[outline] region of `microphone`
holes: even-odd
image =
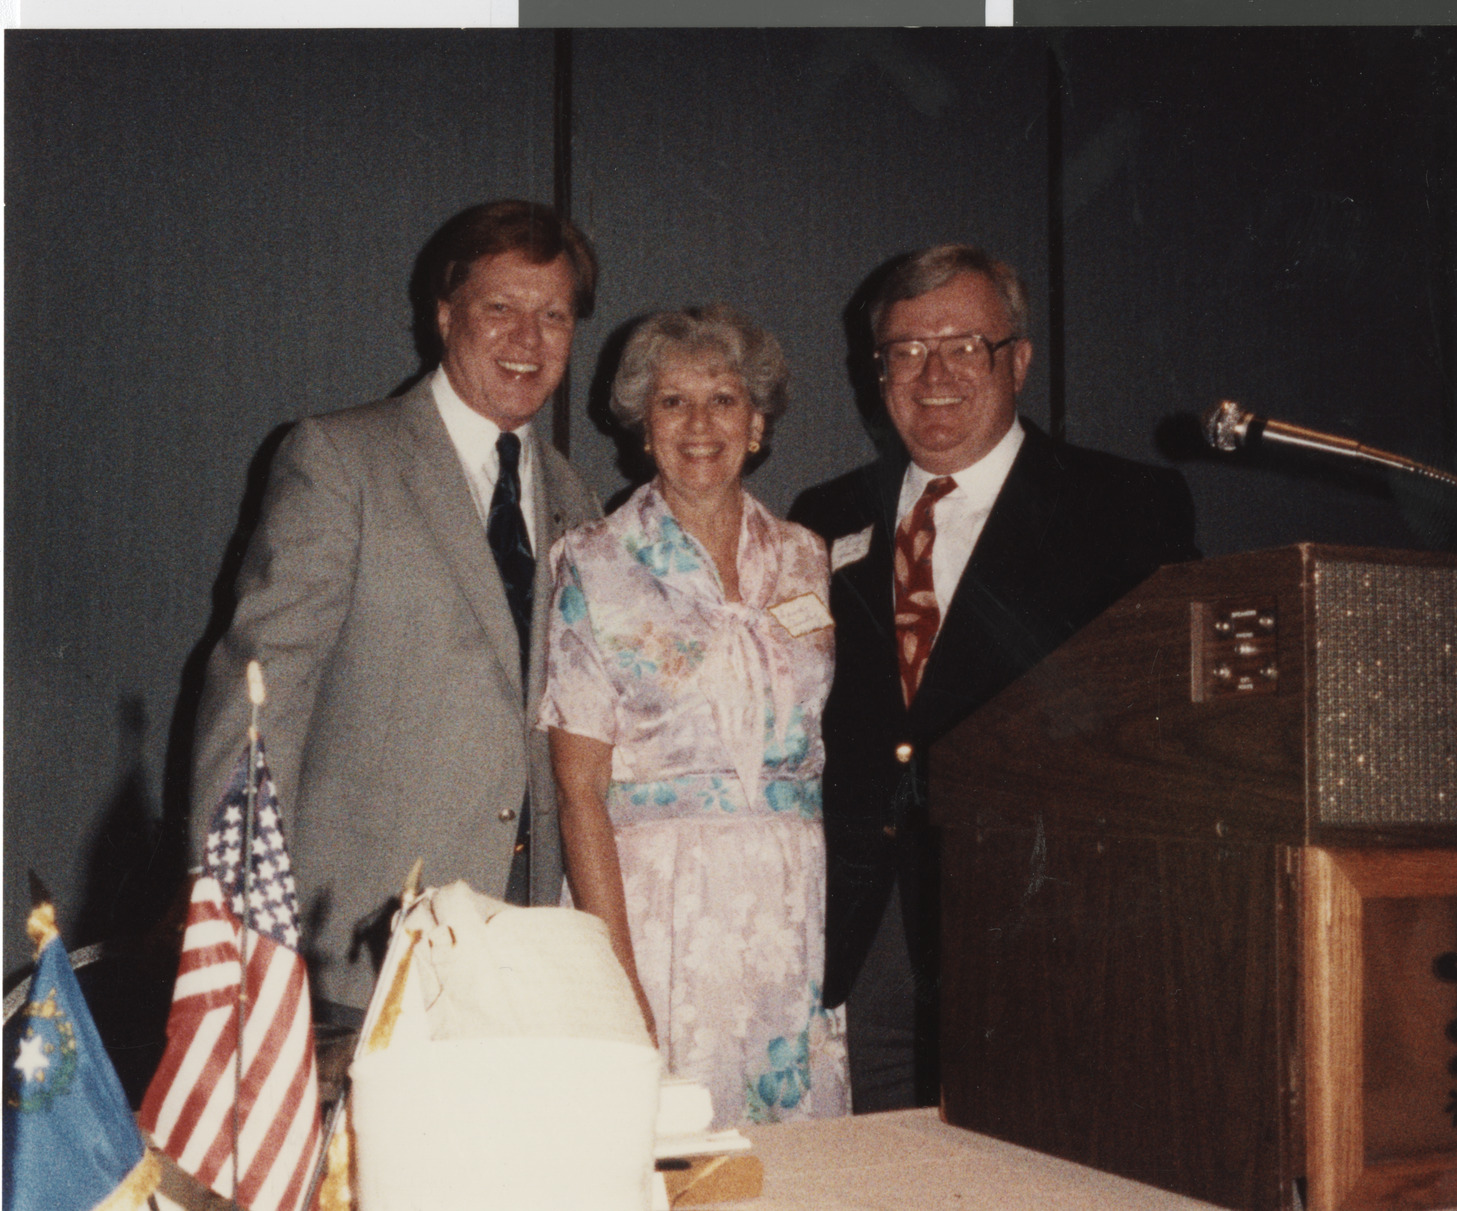
[[[1231,400],[1223,400],[1207,409],[1202,416],[1202,428],[1206,442],[1212,447],[1223,452],[1232,452],[1243,447],[1267,443],[1292,447],[1366,465],[1413,474],[1457,489],[1457,475],[1340,436],[1323,433],[1278,420],[1261,418]]]

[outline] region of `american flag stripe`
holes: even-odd
[[[294,1078],[280,1095],[281,1112],[271,1117],[264,1127],[262,1137],[255,1146],[258,1150],[253,1164],[245,1173],[244,1190],[260,1186],[267,1174],[260,1168],[266,1157],[279,1155],[291,1138],[295,1139],[294,1147],[300,1146],[294,1131],[302,1110],[306,1119],[310,1117],[315,1106],[315,1098],[306,1091],[308,1080],[313,1074],[313,1065],[300,1063],[295,1071]]]
[[[240,1107],[244,1114],[239,1143],[242,1156],[256,1158],[238,1193],[245,1204],[292,1206],[292,1201],[270,1203],[268,1185],[283,1185],[282,1195],[298,1200],[312,1159],[317,1131],[317,1103],[311,1028],[306,1011],[306,984],[301,963],[282,954],[268,957],[276,948],[266,940],[250,956],[250,982],[259,986],[245,1031],[244,1058],[253,1057],[245,1076]],[[203,1069],[190,1097],[170,1116],[164,1104],[163,1120],[193,1122],[192,1131],[174,1135],[171,1148],[181,1165],[218,1192],[232,1193],[232,1113],[235,1055],[232,1043],[235,1005],[231,997],[226,1005],[206,1012],[189,1054]],[[269,1165],[286,1164],[278,1180],[268,1183]],[[261,1103],[266,1110],[277,1102],[277,1119],[253,1111]],[[301,1169],[306,1176],[295,1183],[293,1174]],[[292,1143],[273,1160],[274,1149]]]
[[[212,876],[203,876],[195,882],[190,904],[191,911],[187,924],[193,940],[189,944],[194,953],[192,959],[196,964],[198,954],[213,952],[220,947],[230,950],[237,944],[234,933],[235,921],[222,902],[222,889],[214,878],[209,885],[201,880]]]
[[[317,1122],[302,1118],[296,1118],[293,1126],[280,1148],[277,1158],[253,1197],[255,1204],[292,1208],[297,1206],[303,1194],[319,1153],[322,1131]]]
[[[238,959],[234,925],[220,903],[221,892],[214,880],[199,879],[193,889],[184,941],[169,1019],[169,1038],[172,1032],[173,1019],[178,1019],[185,1028],[189,1017],[214,1004],[223,1004],[224,1000],[212,994],[226,992],[229,1002],[238,980]]]
[[[193,1004],[183,1003],[184,1012],[194,1013],[235,999],[238,982],[236,962],[213,962],[195,971],[179,974],[178,994]]]
[[[218,1009],[201,1016],[186,1047],[168,1047],[162,1066],[154,1077],[143,1110],[143,1124],[151,1130],[159,1145],[176,1158],[186,1148],[211,1088],[199,1088],[195,1074],[206,1070],[208,1057],[221,1047],[223,1057],[231,1053],[232,1012],[225,1009]],[[165,1094],[153,1108],[152,1093],[159,1090]]]
[[[232,1042],[233,1015],[231,1010],[218,1010],[208,1016],[224,1017],[214,1049],[199,1058],[202,1062],[189,1096],[179,1116],[179,1124],[186,1133],[177,1141],[179,1149],[175,1155],[180,1165],[192,1172],[205,1184],[211,1185],[217,1175],[217,1166],[204,1170],[203,1166],[215,1139],[225,1133],[231,1138],[234,1091],[231,1079],[236,1051]]]
[[[265,990],[267,1000],[273,1002],[267,1013],[268,1033],[257,1045],[245,1074],[241,1104],[247,1108],[248,1116],[241,1141],[243,1154],[262,1159],[272,1154],[271,1144],[276,1147],[277,1140],[269,1137],[284,1135],[298,1105],[298,1095],[289,1095],[311,1067],[312,1039],[306,1016],[299,1015],[299,1001],[304,982],[301,964],[293,963],[284,975],[283,988],[272,987],[280,982],[273,978]],[[269,1110],[264,1116],[253,1112],[260,1106]]]
[[[286,1038],[298,1018],[306,982],[302,964],[285,955],[260,957],[256,956],[249,966],[249,984],[252,1002],[245,1029],[244,1042],[247,1067],[244,1074],[243,1093],[245,1104],[252,1105],[278,1056],[281,1042]]]
[[[318,1127],[316,1098],[308,1091],[316,1088],[312,1065],[298,1065],[294,1078],[282,1099],[283,1106],[292,1105],[293,1109],[274,1116],[253,1163],[247,1170],[240,1190],[244,1201],[250,1204],[256,1200],[272,1201],[282,1197],[305,1155],[311,1161],[316,1152]]]
[[[168,1024],[168,1045],[157,1073],[153,1077],[144,1102],[142,1121],[153,1133],[161,1147],[176,1157],[184,1146],[234,1046],[236,1008],[232,997],[177,997],[175,993]],[[196,881],[189,916],[202,905],[205,913],[210,906],[207,897],[221,896],[215,881],[205,878]],[[189,923],[184,938],[183,969],[192,964],[193,925]],[[229,945],[227,964],[237,971],[236,950]],[[187,1124],[181,1136],[175,1135],[179,1123]]]
[[[203,919],[194,927],[189,925],[187,945],[179,965],[178,981],[174,989],[174,1012],[197,1012],[210,1005],[224,1003],[224,997],[232,998],[238,982],[239,967],[234,926],[217,905],[202,905],[200,911],[219,914],[218,919]]]
[[[255,835],[246,877],[239,838],[244,825],[248,763],[246,749],[232,784],[213,815],[204,861],[205,873],[195,884],[168,1030],[168,1050],[143,1103],[143,1118],[161,1147],[200,1181],[252,1211],[298,1211],[322,1140],[306,971],[298,953],[297,898],[288,866],[276,796],[260,755]],[[237,1078],[240,975],[246,980],[242,1045],[244,1070],[240,1087]],[[232,909],[240,907],[244,878],[251,879],[249,929],[245,934]],[[239,949],[246,944],[246,970]],[[234,1192],[235,1164],[240,1171]]]
[[[278,1047],[276,1058],[261,1085],[254,1065],[245,1077],[243,1104],[249,1111],[240,1135],[239,1150],[246,1162],[237,1196],[243,1204],[290,1207],[297,1201],[317,1151],[319,1124],[311,1029],[307,1014],[294,1013]],[[302,979],[289,983],[293,1001],[297,1005],[305,988]],[[222,1156],[231,1171],[231,1140]],[[292,1072],[291,1080],[282,1075]]]
[[[271,1103],[263,1102],[263,1115],[255,1116],[260,1088],[268,1071],[278,1058],[276,1047],[269,1046],[269,1035],[274,1029],[288,1026],[276,1016],[282,986],[286,986],[294,973],[302,983],[302,965],[287,955],[278,955],[279,961],[273,963],[274,946],[265,939],[253,948],[248,967],[252,1003],[245,1020],[244,1047],[245,1070],[241,1096],[237,1098],[239,1110],[237,1149],[245,1159],[256,1154],[260,1135],[272,1112]],[[197,1177],[217,1189],[225,1162],[230,1167],[234,1147],[231,1109],[220,1129],[211,1141],[198,1164]],[[230,1047],[225,1070],[217,1078],[231,1108],[236,1075],[236,1054]]]
[[[308,1125],[304,1147],[299,1150],[297,1162],[286,1186],[279,1197],[278,1206],[287,1208],[296,1207],[304,1194],[322,1143],[322,1130],[318,1122]],[[266,1188],[260,1192],[260,1200],[272,1193]],[[295,1118],[295,1127],[304,1122],[303,1118]]]
[[[186,1026],[175,1010],[169,1017],[167,1031],[168,1045],[144,1097],[140,1112],[140,1119],[144,1128],[150,1131],[161,1147],[166,1148],[165,1140],[170,1137],[177,1115],[177,1107],[184,1096],[176,1080],[179,1071],[185,1062],[189,1049],[175,1045],[175,1040],[186,1036]],[[197,1044],[194,1037],[190,1045]]]

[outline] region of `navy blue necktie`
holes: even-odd
[[[522,510],[519,471],[521,440],[515,433],[503,432],[497,442],[499,468],[487,520],[487,536],[497,564],[518,635],[524,695],[527,691],[528,666],[535,563]],[[503,898],[509,903],[521,905],[529,904],[531,817],[529,791],[521,805],[513,857]]]
[[[522,511],[519,466],[521,443],[517,434],[506,432],[499,436],[497,446],[499,469],[487,519],[487,534],[500,574],[518,634],[521,664],[524,686],[528,666],[535,563]]]

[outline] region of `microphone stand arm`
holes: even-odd
[[[1429,465],[1369,446],[1348,438],[1319,432],[1286,422],[1258,417],[1233,401],[1225,400],[1207,410],[1203,417],[1204,432],[1209,444],[1222,451],[1229,452],[1244,446],[1252,446],[1261,441],[1293,447],[1315,453],[1346,458],[1380,468],[1417,475],[1457,490],[1457,475]]]

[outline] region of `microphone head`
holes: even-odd
[[[1247,438],[1249,424],[1254,418],[1253,414],[1244,409],[1235,401],[1223,400],[1207,409],[1202,416],[1202,426],[1205,439],[1209,445],[1221,451],[1230,452],[1240,448]]]

